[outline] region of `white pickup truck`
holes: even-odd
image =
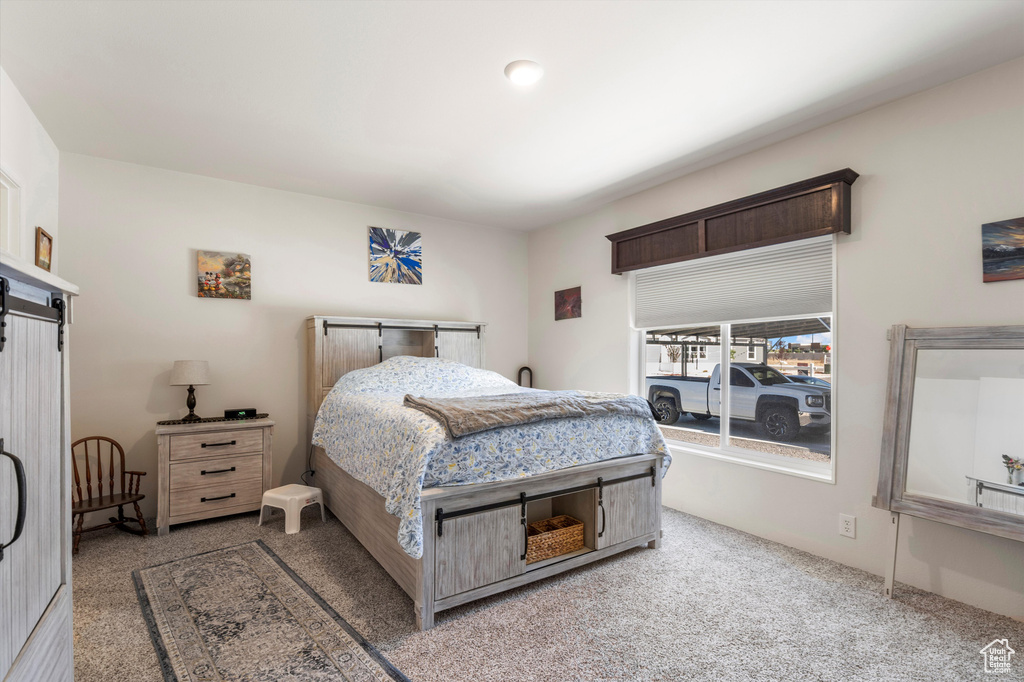
[[[831,424],[831,388],[793,382],[777,371],[762,364],[748,363],[732,363],[729,388],[732,418],[756,422],[760,424],[766,437],[773,440],[792,440],[804,428],[829,429]],[[650,376],[646,379],[648,399],[654,406],[661,424],[673,424],[684,414],[688,413],[698,420],[704,420],[720,416],[721,406],[720,365],[716,365],[710,377]]]

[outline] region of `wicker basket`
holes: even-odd
[[[584,547],[583,522],[566,515],[562,515],[529,524],[527,531],[528,535],[526,564],[532,563],[579,550]]]

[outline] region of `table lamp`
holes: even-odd
[[[194,422],[201,421],[201,417],[195,414],[194,410],[196,403],[194,385],[209,385],[208,361],[185,360],[175,361],[170,378],[170,386],[188,386],[188,394],[186,405],[189,409],[189,414],[182,419],[183,422]]]

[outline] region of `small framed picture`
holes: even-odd
[[[398,283],[421,285],[423,281],[422,235],[418,232],[406,231],[375,227],[369,227],[369,282]]]
[[[40,227],[36,227],[36,233],[35,256],[35,265],[50,272],[53,252],[53,237]]]
[[[198,298],[225,298],[245,300],[251,300],[251,257],[247,254],[232,252],[218,252],[197,250]]]
[[[1024,217],[982,225],[983,280],[985,283],[1024,279]]]
[[[581,286],[555,292],[555,321],[576,318],[581,318]]]

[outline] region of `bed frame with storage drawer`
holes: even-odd
[[[511,481],[425,489],[420,502],[424,521],[423,558],[413,559],[398,545],[398,518],[386,512],[383,497],[332,462],[321,448],[313,447],[314,484],[322,489],[327,506],[414,601],[417,626],[424,630],[432,627],[437,612],[539,580],[645,544],[653,549],[659,546],[661,533],[662,454],[640,454],[592,463]],[[309,436],[322,400],[344,372],[371,366],[392,355],[441,356],[480,368],[483,364],[484,324],[470,323],[323,317],[307,319]],[[579,550],[534,563],[526,564],[527,524],[564,514],[584,522],[584,546]]]

